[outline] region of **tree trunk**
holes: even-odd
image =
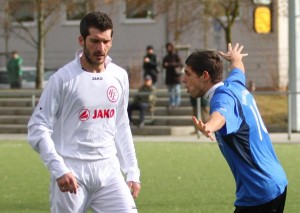
[[[37,68],[36,79],[36,89],[40,89],[43,88],[44,68],[44,49],[45,43],[44,24],[44,11],[42,5],[42,1],[44,0],[36,0],[37,8],[38,8],[37,12],[38,16],[37,21],[37,29],[38,27],[37,35],[38,33],[37,39],[38,37],[37,57],[36,70]]]
[[[7,6],[8,8],[8,2],[6,2],[4,8],[5,6],[5,12],[4,29],[4,34],[5,50],[5,63],[6,65],[9,59],[9,48],[10,28],[11,27],[10,18],[7,12],[8,11]]]
[[[232,43],[231,30],[231,26],[227,26],[227,28],[226,26],[224,30],[225,32],[225,37],[226,43],[226,47],[227,49],[227,44],[230,43]]]
[[[176,20],[175,25],[175,34],[174,38],[176,46],[178,44],[179,44],[180,35],[179,24],[180,26],[179,21],[179,1],[177,0],[175,2],[175,16]]]

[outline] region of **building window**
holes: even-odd
[[[136,0],[126,0],[126,18],[129,19],[153,19],[154,14],[153,13],[153,0],[146,0],[142,1]]]
[[[34,1],[30,0],[12,0],[14,1],[9,1],[9,10],[15,22],[33,22],[34,20],[34,10],[35,8]]]
[[[83,0],[67,0],[66,3],[66,20],[69,21],[77,21],[82,20],[80,19],[87,13],[88,9],[87,1]]]
[[[154,18],[154,14],[153,10],[154,6],[153,0],[142,0],[144,1],[136,0],[126,0],[125,13],[125,18],[128,20],[153,20]]]

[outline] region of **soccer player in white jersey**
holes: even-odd
[[[90,208],[96,213],[136,213],[137,209],[133,198],[137,197],[141,188],[139,179],[140,173],[138,165],[127,113],[127,109],[129,94],[129,83],[126,71],[113,63],[108,53],[112,45],[113,27],[112,21],[105,13],[95,12],[86,15],[80,22],[80,30],[79,43],[82,49],[76,52],[75,59],[58,70],[49,80],[42,94],[38,104],[28,124],[28,140],[30,144],[40,155],[51,174],[50,193],[50,207],[52,213],[84,213]],[[124,181],[123,173],[126,177]]]
[[[210,115],[208,121],[204,123],[193,116],[194,125],[205,135],[209,138],[213,139],[212,135],[214,132],[220,149],[228,163],[236,182],[236,190],[235,213],[282,213],[284,209],[288,182],[284,171],[276,156],[267,130],[263,122],[253,97],[246,88],[245,70],[242,58],[248,54],[242,53],[243,47],[237,44],[233,47],[229,44],[227,53],[211,51],[197,51],[191,54],[186,60],[185,74],[183,80],[188,91],[194,98],[199,97],[207,99],[210,104]],[[222,83],[222,72],[223,68],[221,59],[218,55],[231,62],[231,71],[228,77]]]

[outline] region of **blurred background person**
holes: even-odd
[[[144,78],[146,75],[150,75],[152,79],[153,84],[155,84],[157,81],[158,76],[157,78],[159,72],[157,67],[158,65],[157,61],[157,57],[155,53],[154,54],[154,50],[153,46],[149,45],[146,48],[146,54],[144,57],[143,64],[144,74]]]
[[[22,71],[21,66],[23,63],[23,58],[19,55],[17,51],[13,51],[11,54],[11,56],[8,61],[6,68],[7,68],[9,82],[10,84],[10,88],[21,88],[22,84],[22,76],[23,72]]]
[[[145,124],[145,114],[148,109],[151,112],[155,111],[154,110],[156,99],[155,89],[156,89],[153,85],[152,79],[150,75],[146,75],[144,79],[144,83],[143,84],[135,95],[133,99],[133,102],[129,103],[128,108],[128,115],[130,123],[131,124],[133,124],[132,113],[132,111],[137,110],[139,111],[139,118],[138,127],[140,128],[144,126]]]
[[[182,77],[181,71],[183,66],[182,65],[181,60],[178,54],[174,51],[174,47],[172,43],[167,43],[165,47],[167,52],[166,56],[164,56],[163,61],[163,66],[166,70],[166,74],[165,83],[167,85],[169,94],[169,109],[171,109],[175,108],[179,106],[181,101],[181,75]]]

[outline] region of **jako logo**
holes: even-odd
[[[79,114],[79,118],[81,121],[85,121],[89,119],[90,113],[91,112],[87,109],[82,109]]]
[[[114,117],[115,111],[114,109],[95,109],[92,117],[90,118],[94,119],[109,118]],[[86,109],[82,109],[79,114],[79,120],[82,121],[87,121],[90,117],[90,110]]]
[[[98,109],[94,110],[94,113],[92,119],[105,118],[110,118],[114,116],[115,112],[115,110],[113,109]]]

